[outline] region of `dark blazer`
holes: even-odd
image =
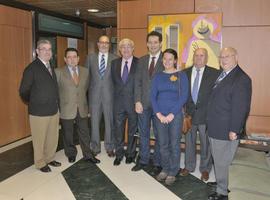
[[[144,109],[147,108],[151,107],[150,93],[151,87],[151,82],[154,75],[158,72],[160,72],[164,70],[164,67],[162,61],[162,51],[156,63],[152,77],[149,76],[148,68],[149,64],[150,55],[149,54],[144,56],[139,59],[138,65],[138,69],[136,73],[135,82],[135,103],[137,102],[141,102],[143,106]]]
[[[229,132],[232,131],[238,134],[238,138],[244,126],[250,110],[251,98],[252,91],[251,80],[247,74],[237,65],[213,90],[209,99],[208,108],[207,118],[208,132],[209,137],[216,139],[223,140],[229,140]]]
[[[193,67],[190,67],[184,70],[182,70],[186,72],[189,82],[189,95],[188,100],[185,106],[186,111],[191,117],[192,115],[192,123],[195,125],[202,124],[206,124],[206,119],[208,100],[215,82],[220,72],[218,70],[208,66],[205,66],[204,72],[203,73],[201,82],[198,95],[197,103],[195,104],[193,101],[191,93],[191,79],[192,71]]]
[[[24,102],[28,103],[28,110],[29,114],[37,116],[50,116],[56,114],[58,111],[58,106],[59,98],[57,82],[55,72],[53,66],[52,69],[53,77],[50,73],[46,67],[41,61],[41,60],[37,58],[25,68],[21,82],[19,91],[20,95]]]
[[[127,105],[127,108],[135,110],[134,103],[134,93],[135,79],[135,75],[137,67],[138,62],[138,58],[134,57],[133,58],[130,70],[128,77],[127,82],[124,84],[121,77],[121,70],[122,58],[118,58],[112,61],[111,65],[113,85],[114,87],[114,104],[116,107],[119,106]]]

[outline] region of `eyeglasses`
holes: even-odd
[[[41,51],[51,52],[52,51],[51,47],[50,49],[43,48],[39,48],[40,52]]]
[[[219,59],[227,59],[236,55],[228,55],[226,56],[219,56]]]

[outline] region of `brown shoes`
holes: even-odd
[[[205,171],[204,170],[201,174],[201,180],[203,181],[207,181],[209,178],[209,172]]]
[[[185,168],[183,169],[181,169],[179,174],[181,175],[179,176],[185,176],[189,175],[190,171]]]

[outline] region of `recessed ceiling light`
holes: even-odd
[[[86,11],[94,13],[99,12],[99,10],[97,9],[89,9]]]

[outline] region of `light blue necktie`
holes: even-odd
[[[128,61],[125,61],[125,63],[122,75],[122,80],[124,84],[125,84],[128,78]]]
[[[102,54],[99,68],[99,72],[101,77],[103,77],[105,72],[105,57],[104,59],[105,55],[103,54]]]
[[[198,98],[199,86],[200,70],[199,68],[196,68],[196,74],[195,79],[193,84],[192,95],[193,102],[196,104]]]

